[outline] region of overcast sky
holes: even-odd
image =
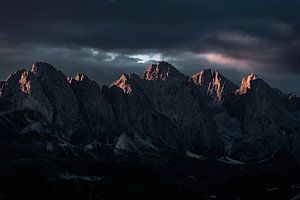
[[[204,68],[217,68],[235,82],[239,83],[241,77],[253,71],[274,87],[278,87],[287,93],[293,92],[300,95],[300,1],[294,0],[127,0],[1,0],[0,15],[0,79],[4,79],[11,73],[23,68],[29,69],[32,63],[39,61],[49,62],[69,76],[81,71],[101,84],[109,84],[121,74],[130,72],[141,74],[145,69],[147,65],[155,60],[164,60],[169,62],[186,74],[190,75]]]

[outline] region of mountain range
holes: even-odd
[[[235,84],[215,70],[207,69],[196,73],[190,77],[182,73],[166,61],[150,65],[141,76],[134,74],[124,74],[110,86],[100,86],[84,74],[79,73],[73,77],[67,77],[50,64],[41,62],[34,63],[31,70],[19,70],[0,83],[0,114],[1,156],[16,157],[51,154],[59,156],[76,157],[91,157],[96,159],[104,155],[117,155],[130,153],[138,155],[145,155],[149,153],[165,155],[172,153],[184,154],[190,157],[201,157],[246,163],[258,162],[270,158],[279,152],[287,152],[300,162],[300,98],[292,94],[285,94],[281,91],[270,86],[261,78],[254,74],[249,75],[241,80],[240,87]]]

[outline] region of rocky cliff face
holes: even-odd
[[[15,111],[30,110],[35,110],[45,116],[48,121],[51,122],[53,115],[53,107],[45,94],[41,85],[38,80],[31,71],[21,70],[13,74],[8,77],[6,81],[3,82],[0,92],[1,96],[0,101],[2,107],[5,108],[4,111],[9,112]]]
[[[134,74],[127,75],[122,75],[119,80],[113,83],[112,89],[110,90],[109,99],[113,106],[122,135],[120,136],[116,145],[116,148],[123,151],[126,151],[128,146],[131,152],[133,149],[142,150],[140,149],[157,151],[160,149],[177,149],[176,143],[175,132],[173,125],[169,119],[157,112],[152,103],[145,93],[146,84],[147,83]],[[168,127],[171,131],[167,131]]]
[[[142,79],[147,80],[164,80],[178,78],[186,76],[180,72],[175,68],[173,66],[166,62],[158,62],[157,64],[153,64],[149,66],[146,70],[146,72],[142,75]]]
[[[286,102],[288,110],[293,113],[294,112],[298,112],[300,109],[300,98],[298,97],[294,94],[289,94],[287,97],[287,102]]]
[[[49,100],[53,107],[53,115],[52,122],[54,126],[62,127],[64,133],[62,133],[64,138],[68,139],[72,134],[74,132],[78,129],[79,109],[78,102],[73,90],[70,85],[65,75],[61,72],[56,70],[52,65],[45,63],[38,62],[38,63],[33,64],[31,72],[37,79],[40,83],[41,87],[42,87],[45,94]]]
[[[191,77],[194,83],[199,86],[203,93],[209,97],[212,98],[214,102],[219,103],[223,102],[225,99],[234,94],[234,93],[237,89],[237,86],[229,80],[220,74],[218,70],[214,70],[212,74],[211,69],[206,69],[204,70],[199,72],[195,74]]]
[[[90,80],[86,75],[78,73],[75,77],[69,78],[69,83],[75,94],[79,107],[79,115],[80,113],[82,128],[74,134],[72,138],[73,142],[78,143],[93,142],[95,138],[100,138],[104,141],[108,143],[110,139],[108,132],[114,121],[114,115],[111,104],[106,99],[104,95],[101,90],[100,86],[94,81]]]
[[[214,152],[219,155],[222,151],[223,145],[219,137],[216,132],[215,125],[201,93],[197,88],[190,78],[179,72],[179,71],[169,64],[164,62],[160,62],[155,65],[149,66],[142,78],[143,80],[147,81],[146,95],[150,98],[157,111],[171,119],[179,132],[179,139],[180,145],[184,147],[187,150],[193,151],[197,153],[202,152]],[[148,71],[157,72],[150,75],[145,75]]]
[[[245,135],[234,147],[232,154],[237,154],[240,160],[252,158],[253,159],[262,159],[266,157],[271,156],[277,151],[288,148],[288,140],[286,130],[290,128],[294,123],[292,115],[286,110],[283,98],[277,90],[273,89],[261,79],[252,74],[243,79],[240,88],[236,91],[237,97],[236,101],[239,101],[238,111],[240,112],[238,118],[240,119],[242,127],[242,131]],[[248,151],[248,154],[241,154],[241,149]]]
[[[254,74],[253,73],[248,76],[243,78],[242,79],[241,84],[239,89],[235,92],[240,95],[245,94],[251,89],[252,83],[255,85],[255,80],[256,80],[259,78]]]
[[[134,74],[126,75],[122,75],[120,79],[113,84],[123,90],[124,94],[128,100],[134,101],[128,111],[120,113],[129,113],[133,110],[138,109],[139,111],[133,115],[134,117],[140,115],[144,118],[142,123],[147,125],[147,129],[152,137],[159,139],[161,144],[165,144],[169,149],[179,151],[185,151],[189,150],[197,153],[204,152],[220,156],[223,150],[223,143],[217,135],[214,127],[214,123],[206,108],[201,100],[202,96],[197,90],[190,78],[181,73],[168,63],[160,62],[156,64],[149,66],[141,78]],[[127,116],[123,116],[122,119],[131,119]],[[158,146],[154,145],[158,150],[160,145],[156,143]],[[115,105],[122,105],[120,102]],[[147,131],[143,130],[140,134]],[[131,105],[129,102],[125,105]],[[138,119],[132,119],[135,121]],[[153,116],[148,116],[150,114]]]
[[[149,66],[141,77],[134,74],[124,74],[109,87],[105,86],[101,88],[96,82],[91,80],[85,74],[78,74],[74,77],[67,79],[63,73],[55,69],[52,65],[45,63],[35,63],[31,71],[21,70],[0,83],[0,124],[2,128],[1,135],[18,134],[24,133],[37,134],[45,133],[56,138],[53,142],[51,136],[44,144],[46,149],[53,151],[66,151],[68,155],[82,151],[93,156],[102,154],[94,154],[97,149],[109,149],[115,153],[132,152],[140,154],[147,152],[165,153],[174,152],[214,158],[218,157],[231,158],[245,162],[252,162],[265,159],[280,151],[287,151],[293,153],[295,157],[300,158],[299,145],[300,129],[298,98],[292,95],[288,96],[277,90],[272,88],[260,78],[253,74],[243,79],[239,88],[216,70],[212,71],[209,69],[201,71],[190,77],[183,74],[171,65],[165,62],[160,62]]]

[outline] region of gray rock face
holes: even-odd
[[[74,77],[67,79],[63,73],[46,63],[35,63],[31,71],[21,70],[11,76],[5,81],[0,82],[0,124],[2,129],[0,135],[15,134],[22,134],[45,133],[56,139],[47,141],[47,149],[52,152],[57,148],[65,152],[80,152],[80,150],[98,155],[96,148],[115,153],[132,152],[143,154],[145,152],[188,152],[192,155],[203,155],[207,157],[228,157],[247,162],[257,161],[270,157],[275,153],[282,150],[292,152],[300,161],[300,104],[299,98],[294,95],[286,95],[276,89],[272,88],[260,78],[253,74],[243,79],[240,88],[236,86],[217,71],[205,70],[197,73],[190,78],[166,62],[158,62],[157,64],[149,66],[144,74],[140,77],[134,74],[124,74],[109,87],[105,86],[101,89],[98,84],[83,74],[78,74]]]
[[[196,85],[200,86],[202,90],[206,93],[210,87],[211,83],[212,85],[213,80],[213,76],[211,70],[212,69],[206,69],[204,70],[203,70],[199,72],[198,72],[191,77],[193,81]]]
[[[160,62],[156,65],[149,67],[142,77],[143,80],[147,81],[145,93],[150,100],[157,111],[171,120],[178,131],[177,137],[179,145],[188,150],[193,151],[197,153],[202,152],[221,152],[223,147],[219,137],[217,136],[214,122],[207,107],[207,106],[203,100],[202,96],[190,78],[180,73],[171,65],[164,62]],[[150,76],[149,71],[153,72]]]
[[[252,84],[250,83],[255,83],[253,82],[259,78],[254,74],[253,73],[248,76],[243,78],[241,84],[240,88],[236,91],[236,93],[242,95],[242,94],[246,94],[248,91],[249,89],[250,91]],[[261,82],[260,79],[259,81]]]
[[[158,62],[157,64],[153,64],[149,66],[146,70],[146,72],[142,75],[142,79],[147,80],[163,80],[184,77],[186,76],[180,72],[175,68],[173,66],[166,62]]]
[[[289,111],[292,112],[296,112],[300,110],[300,98],[298,97],[294,94],[289,94],[287,97],[287,106]]]
[[[79,109],[78,102],[73,90],[70,85],[66,77],[62,72],[58,71],[51,65],[47,63],[38,62],[38,63],[33,64],[31,72],[39,81],[43,89],[45,94],[53,106],[54,112],[53,116],[52,123],[57,126],[62,127],[65,132],[63,135],[64,138],[68,138],[78,129]]]
[[[115,81],[108,95],[110,102],[112,102],[114,112],[117,118],[117,123],[119,126],[122,133],[117,143],[117,148],[128,146],[130,151],[134,149],[159,150],[170,148],[171,149],[177,149],[176,140],[173,134],[176,130],[175,130],[171,121],[166,117],[157,112],[151,101],[145,93],[147,83],[135,74],[131,74],[127,75],[122,75],[119,80]]]
[[[298,127],[295,131],[295,132],[292,143],[292,152],[295,157],[298,161],[299,163],[300,161],[300,128]],[[298,124],[300,121],[299,119]],[[300,117],[300,115],[297,116]]]
[[[136,85],[134,86],[139,87],[139,85],[143,84],[139,76],[135,74],[131,74],[125,75],[127,74],[122,74],[121,77],[112,84],[114,86],[116,86],[123,90],[124,93],[129,94],[133,92],[133,87],[132,89],[131,85]],[[140,88],[134,88],[137,90],[142,89]]]
[[[204,70],[199,72],[195,74],[191,77],[194,83],[199,86],[203,93],[209,97],[213,99],[214,102],[223,102],[228,96],[233,95],[236,90],[237,90],[237,86],[234,84],[229,80],[223,76],[216,70],[212,73],[210,69],[206,69]]]
[[[292,147],[292,151],[299,162],[300,160],[300,98],[298,97],[294,94],[289,94],[287,97],[287,103],[288,109],[294,117],[294,122],[291,126],[289,130],[289,134],[293,137]]]
[[[18,111],[27,110],[34,110],[40,113],[50,122],[52,121],[53,113],[53,108],[50,102],[46,96],[39,82],[35,76],[29,71],[21,70],[16,73],[9,76],[7,80],[3,82],[0,92],[1,95],[0,100],[2,106],[6,107],[6,112]]]
[[[95,136],[99,135],[103,135],[108,128],[112,126],[114,120],[114,116],[112,108],[110,102],[108,102],[103,94],[102,95],[101,89],[98,84],[94,81],[90,80],[86,75],[82,74],[78,74],[74,77],[69,79],[69,82],[75,93],[79,106],[80,115],[83,121],[84,126],[85,124],[89,134],[88,136],[86,129],[83,134],[83,138],[79,138],[83,141],[89,137],[94,139],[93,134]]]
[[[13,111],[1,114],[0,117],[0,123],[1,127],[0,136],[9,137],[7,138],[15,137],[16,140],[18,135],[23,135],[27,136],[31,134],[35,134],[42,137],[46,135],[50,135],[52,132],[52,127],[50,122],[40,113],[33,110],[22,110],[18,111]]]
[[[239,160],[249,161],[250,160],[260,160],[269,156],[271,156],[277,151],[287,148],[288,144],[287,136],[285,134],[285,130],[288,129],[294,123],[293,118],[289,112],[285,108],[283,100],[279,93],[273,89],[261,79],[252,74],[242,80],[241,87],[237,91],[237,100],[240,103],[238,108],[239,114],[239,118],[241,122],[243,134],[245,135],[237,139],[232,151],[232,156],[238,157]]]

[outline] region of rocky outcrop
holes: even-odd
[[[289,134],[293,137],[292,147],[292,151],[299,162],[300,160],[300,98],[298,97],[294,94],[289,94],[287,97],[287,102],[286,100],[288,110],[289,110],[292,115],[293,113],[294,118],[294,122],[293,126],[291,126],[289,130]]]
[[[158,64],[153,64],[149,66],[146,70],[146,72],[142,75],[142,79],[147,80],[163,80],[180,78],[185,77],[185,75],[178,71],[178,70],[168,63],[163,61],[161,62],[156,63]]]
[[[7,80],[0,82],[0,121],[1,129],[0,136],[5,137],[10,134],[14,136],[27,134],[32,136],[33,140],[42,140],[47,152],[62,151],[64,155],[76,155],[83,152],[93,157],[101,156],[102,151],[113,153],[133,152],[138,154],[151,153],[187,153],[201,157],[233,159],[245,162],[253,162],[272,157],[276,152],[283,151],[292,153],[300,160],[299,144],[300,144],[299,98],[294,95],[286,95],[277,89],[272,88],[254,73],[243,79],[239,88],[223,76],[216,70],[212,71],[208,69],[197,73],[191,77],[184,75],[171,65],[165,62],[159,62],[149,66],[141,77],[135,74],[124,74],[109,87],[105,86],[101,88],[96,82],[91,80],[85,74],[78,74],[74,77],[67,79],[63,73],[55,69],[52,65],[45,63],[34,63],[31,71],[21,70],[10,76]],[[46,140],[42,135],[48,135]]]
[[[289,94],[287,97],[287,106],[289,111],[292,112],[298,112],[300,109],[300,98],[298,97],[294,94]]]
[[[0,92],[1,95],[0,100],[1,108],[6,112],[18,111],[27,110],[34,110],[40,113],[51,123],[53,115],[53,107],[45,94],[43,89],[40,83],[31,71],[21,70],[13,74],[8,77],[6,81],[3,82]]]
[[[48,135],[53,134],[52,129],[51,123],[40,113],[33,110],[21,110],[19,111],[13,111],[5,113],[0,115],[0,123],[1,127],[0,136],[17,140],[18,140],[18,135],[30,136],[31,135],[36,135],[40,137],[44,137]]]
[[[53,117],[52,121],[53,125],[61,127],[64,130],[63,137],[67,139],[78,129],[79,112],[79,108],[76,96],[66,77],[62,72],[58,71],[51,65],[47,63],[38,62],[38,63],[33,64],[31,72],[38,80],[45,94],[49,100],[53,107]]]
[[[220,74],[218,70],[214,70],[212,74],[211,69],[206,69],[204,70],[199,72],[195,74],[191,77],[194,83],[199,86],[199,87],[204,94],[205,95],[209,97],[215,102],[220,102],[218,103],[224,102],[226,98],[233,95],[237,88],[237,86],[229,80]]]
[[[256,75],[252,74],[247,77],[242,79],[241,87],[237,90],[236,107],[238,113],[239,111],[238,117],[241,122],[243,135],[235,140],[235,144],[233,145],[232,156],[239,158],[237,159],[246,161],[253,160],[260,160],[272,155],[277,151],[288,148],[289,144],[286,134],[286,130],[292,126],[294,122],[293,118],[285,108],[284,102],[282,96]]]
[[[101,138],[105,141],[110,141],[109,136],[106,137],[105,134],[108,134],[108,130],[112,125],[114,120],[114,116],[112,108],[110,102],[107,101],[104,95],[101,91],[100,86],[96,82],[89,79],[86,75],[82,74],[78,74],[74,77],[69,79],[70,85],[73,89],[79,105],[79,111],[84,129],[79,131],[73,137],[73,141],[77,143],[82,143],[90,141],[96,138],[100,139]]]
[[[253,85],[251,83],[255,81],[255,80],[259,78],[254,74],[253,73],[248,76],[243,78],[242,79],[240,88],[236,91],[236,93],[242,95],[242,94],[246,94],[248,91],[249,90],[251,89],[251,85]]]
[[[208,109],[207,111],[201,100],[202,96],[193,83],[189,78],[181,73],[170,64],[164,62],[160,62],[155,65],[150,65],[140,79],[136,74],[122,75],[119,80],[115,81],[113,85],[117,87],[114,90],[112,101],[116,110],[124,116],[119,117],[119,124],[125,123],[125,127],[134,127],[133,130],[139,134],[126,134],[126,138],[123,133],[121,138],[123,142],[117,143],[124,147],[124,140],[130,143],[127,145],[134,149],[132,145],[133,140],[129,140],[128,136],[132,135],[136,138],[135,142],[142,144],[146,144],[151,148],[161,149],[160,147],[174,151],[185,151],[189,150],[197,153],[204,152],[213,156],[220,156],[222,153],[223,145],[215,130]],[[121,97],[117,88],[121,89],[123,97]],[[146,135],[151,139],[144,139]]]
[[[170,149],[177,150],[176,139],[176,130],[169,118],[159,113],[153,106],[152,102],[145,93],[148,87],[146,82],[136,75],[134,74],[130,74],[126,75],[122,75],[119,80],[114,82],[111,90],[108,90],[107,96],[109,97],[109,101],[112,103],[113,109],[117,119],[117,123],[122,134],[120,136],[116,145],[117,148],[121,148],[121,150],[127,150],[122,147],[130,147],[128,150],[130,151],[134,149],[145,150],[163,150]]]
[[[211,70],[212,69],[206,69],[204,70],[203,70],[199,72],[198,72],[191,77],[194,83],[199,86],[206,92],[210,86],[213,81],[213,76]]]
[[[187,150],[194,151],[195,153],[204,152],[213,152],[217,154],[221,154],[223,147],[222,143],[217,135],[214,123],[206,104],[203,100],[203,97],[189,77],[186,76],[179,72],[171,65],[164,62],[160,62],[149,67],[142,77],[143,80],[147,81],[147,86],[145,93],[153,104],[156,110],[167,117],[172,120],[178,131],[178,135],[177,137],[181,147]],[[144,75],[150,71],[158,72],[151,76]]]
[[[117,86],[118,88],[122,89],[124,93],[129,94],[133,92],[133,87],[132,89],[131,85],[136,85],[134,86],[138,87],[138,85],[142,84],[139,76],[135,74],[122,74],[121,77],[112,84],[113,86]],[[137,89],[141,89],[139,88],[134,88]]]

